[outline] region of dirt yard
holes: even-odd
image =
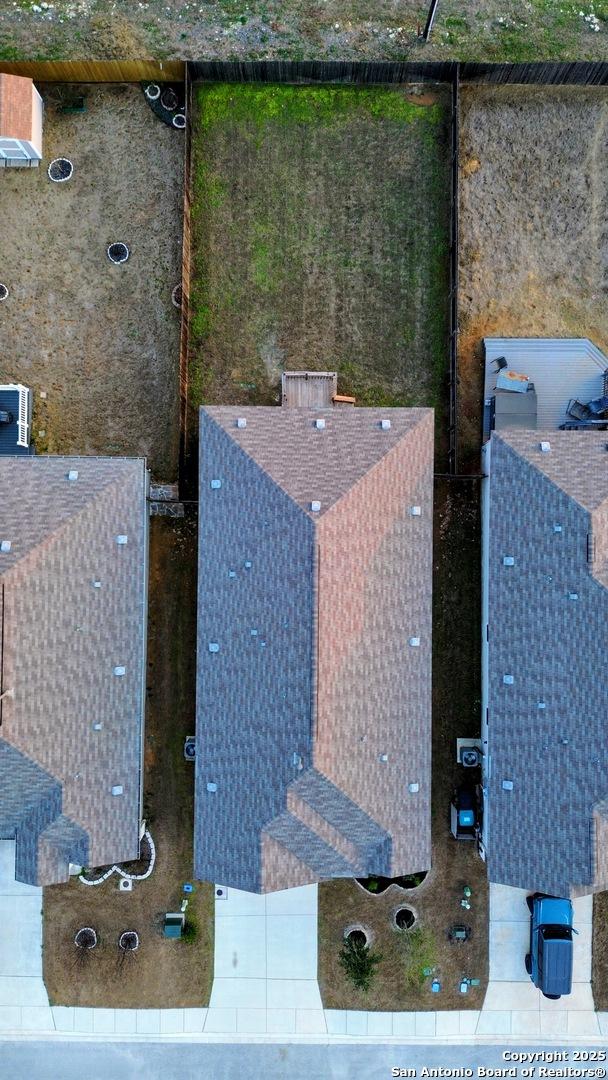
[[[86,886],[74,878],[68,885],[44,889],[44,978],[52,1004],[113,1007],[178,1007],[207,1005],[213,973],[213,926],[214,902],[212,885],[196,883],[186,917],[198,927],[195,941],[171,941],[162,936],[164,912],[180,910],[183,883],[192,881],[193,765],[183,759],[184,738],[194,733],[196,626],[196,518],[179,521],[154,517],[151,522],[148,694],[145,754],[144,813],[157,848],[157,863],[149,880],[134,883],[132,893],[119,893],[116,873],[100,886]],[[99,944],[84,963],[77,963],[74,935],[84,925],[97,929]],[[138,952],[119,965],[118,936],[126,929],[135,929],[141,938]]]
[[[262,86],[215,84],[197,88],[194,124],[194,275],[191,291],[192,319],[191,402],[277,403],[283,367],[339,370],[339,392],[356,395],[358,405],[441,405],[446,367],[447,208],[446,98],[438,93],[327,87]]]
[[[57,111],[61,93],[69,97],[71,88],[43,87],[46,106],[42,165],[36,169],[6,169],[0,176],[0,217],[2,221],[2,280],[11,292],[0,313],[2,332],[0,378],[24,382],[35,390],[33,434],[37,449],[54,453],[98,453],[147,455],[155,479],[171,481],[176,478],[179,440],[178,394],[179,313],[171,303],[171,291],[181,278],[181,237],[184,135],[156,119],[137,85],[74,87],[72,93],[86,96],[86,113],[65,115]],[[46,174],[49,161],[63,155],[73,161],[74,177],[65,183],[52,183]],[[112,265],[105,254],[108,243],[123,240],[132,251],[125,265]]]
[[[0,17],[0,59],[41,58],[113,58],[170,57],[226,59],[309,58],[348,59],[472,59],[491,60],[607,58],[608,52],[608,0],[510,0],[453,0],[439,4],[431,40],[426,45],[417,37],[429,7],[429,0],[217,0],[201,5],[200,0],[157,0],[117,5],[114,0],[53,0],[49,3],[36,3],[32,0],[8,0]]]
[[[324,1007],[389,1011],[480,1008],[485,993],[488,960],[487,947],[488,893],[485,867],[468,842],[455,842],[448,830],[449,803],[459,770],[455,760],[455,738],[478,735],[480,720],[480,651],[479,628],[480,592],[479,574],[480,552],[478,493],[476,481],[437,481],[435,493],[433,672],[433,868],[418,889],[402,891],[393,887],[380,896],[368,896],[351,880],[327,883],[319,886],[319,978]],[[407,933],[392,929],[392,914],[400,903],[413,907],[418,916],[418,925],[428,931],[434,943],[434,963],[417,965],[430,967],[443,986],[438,996],[430,990],[431,976],[419,987],[406,986]],[[382,955],[372,987],[367,993],[355,989],[337,962],[345,927],[359,922],[374,932],[372,950]],[[448,944],[447,931],[456,922],[471,927],[470,941],[460,944]],[[470,989],[466,997],[458,992],[461,978],[481,979],[481,986]],[[470,912],[460,906],[465,884],[472,889]]]
[[[608,88],[479,88],[462,90],[461,148],[460,269],[460,393],[463,464],[478,468],[479,403],[482,393],[482,336],[586,336],[608,352],[608,225],[605,212],[608,199]]]

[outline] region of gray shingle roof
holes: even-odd
[[[0,704],[0,837],[17,839],[17,877],[38,885],[65,879],[69,862],[101,865],[138,856],[146,621],[147,520],[145,461],[132,459],[41,457],[4,457],[0,459],[1,539],[11,550],[0,551],[0,609],[2,614],[1,687],[6,694]],[[112,796],[111,787],[122,786],[122,795]],[[69,470],[78,471],[77,479],[68,479]],[[123,667],[125,675],[114,675],[114,669]],[[127,543],[117,543],[117,536],[127,536]]]
[[[426,869],[430,862],[430,781],[433,414],[426,409],[297,409],[219,407],[200,410],[199,584],[195,865],[196,876],[253,891],[277,889],[325,878],[371,873],[394,875]]]
[[[492,436],[487,518],[488,570],[488,749],[491,762],[487,806],[488,867],[491,881],[564,895],[608,883],[603,868],[606,856],[596,850],[594,807],[608,795],[607,765],[608,701],[604,670],[608,644],[608,458],[605,433],[546,431],[515,431]],[[502,789],[504,779],[513,781],[513,790]],[[541,440],[550,443],[550,452],[540,451]],[[515,565],[504,565],[504,556],[514,557]],[[505,674],[513,675],[513,683],[504,683]]]

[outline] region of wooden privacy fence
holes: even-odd
[[[490,83],[608,85],[608,61],[579,61],[573,62],[547,61],[510,64],[445,61],[301,61],[276,60],[268,61],[188,61],[191,80],[235,82],[289,82],[385,84],[418,81],[451,82],[458,71],[461,82]]]
[[[196,491],[196,483],[194,471],[198,456],[194,454],[194,464],[189,453],[191,408],[189,404],[188,385],[190,339],[190,298],[192,255],[191,229],[192,181],[191,145],[192,141],[192,86],[187,68],[185,74],[186,123],[184,153],[183,239],[182,244],[182,288],[179,372],[180,386],[180,463],[179,468],[180,498],[193,497]]]
[[[0,73],[12,74],[30,77],[39,82],[100,83],[107,82],[138,82],[143,81],[166,82],[182,82],[185,76],[186,64],[182,61],[126,60],[112,60],[104,61],[88,60],[66,61],[25,61],[0,62]]]
[[[458,473],[458,425],[457,406],[458,384],[458,283],[459,261],[459,77],[458,64],[452,78],[451,95],[450,143],[451,158],[450,175],[450,236],[449,259],[449,313],[448,317],[449,355],[448,471],[451,475]]]

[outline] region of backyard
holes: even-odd
[[[441,411],[445,399],[449,200],[447,130],[450,103],[445,90],[418,88],[295,87],[288,85],[207,84],[196,87],[193,127],[193,278],[191,286],[191,344],[189,398],[193,409],[202,403],[277,404],[282,369],[338,370],[340,393],[355,395],[359,405],[433,405]]]
[[[144,815],[156,846],[157,862],[149,879],[133,883],[133,892],[120,893],[115,872],[102,885],[86,886],[75,877],[67,884],[44,889],[44,977],[51,1004],[135,1008],[205,1006],[208,1002],[213,974],[213,886],[192,882],[193,790],[193,764],[183,758],[184,737],[194,734],[196,626],[196,518],[177,520],[157,516],[151,520],[149,639],[144,784]],[[164,913],[180,911],[184,883],[194,883],[186,913],[190,940],[169,940],[163,937]],[[81,927],[91,927],[97,931],[98,943],[89,956],[79,956],[73,938]],[[120,933],[135,929],[141,941],[138,950],[121,958],[117,944]]]
[[[479,404],[483,391],[482,337],[486,336],[515,337],[540,336],[588,337],[602,350],[608,351],[608,233],[605,210],[608,194],[608,88],[463,87],[461,95],[460,199],[459,364],[460,433],[462,464],[476,472],[479,466]]]
[[[329,882],[319,886],[319,982],[325,1008],[393,1011],[480,1008],[485,993],[488,959],[488,890],[485,867],[470,843],[454,841],[448,828],[449,804],[459,771],[455,759],[456,737],[475,737],[479,733],[480,687],[479,654],[480,564],[478,493],[476,481],[437,481],[435,491],[433,650],[433,794],[432,806],[433,866],[422,885],[407,891],[392,886],[381,895],[368,895],[352,880]],[[338,962],[345,928],[359,923],[372,932],[371,951],[382,956],[369,991],[357,990]],[[396,908],[408,905],[417,915],[417,924],[410,930],[395,930],[392,920]],[[469,941],[449,943],[448,929],[456,923],[471,928]],[[464,996],[458,991],[462,978],[481,980]],[[470,910],[461,908],[465,885],[471,889]],[[442,985],[438,994],[430,990],[433,977]]]
[[[180,57],[218,59],[393,59],[436,60],[445,58],[508,61],[551,58],[576,59],[606,59],[608,52],[608,0],[482,0],[452,0],[439,3],[431,40],[426,44],[417,36],[429,10],[429,0],[271,0],[211,0],[202,7],[199,0],[149,0],[135,4],[116,5],[115,0],[55,0],[51,3],[36,3],[32,0],[12,0],[0,15],[0,59],[41,58],[82,58],[84,45],[88,57],[128,59]]]
[[[38,452],[62,453],[147,455],[154,478],[170,482],[176,478],[179,440],[179,312],[172,304],[171,291],[181,278],[181,231],[184,135],[157,120],[137,85],[41,86],[45,103],[44,160],[39,168],[3,170],[0,187],[3,251],[2,278],[10,293],[2,308],[2,348],[0,380],[23,382],[34,390],[33,436]],[[73,178],[61,184],[49,181],[46,167],[54,157],[68,157],[74,166]],[[132,251],[124,265],[112,265],[106,254],[107,244],[122,240]],[[61,105],[84,95],[85,112],[61,112]]]

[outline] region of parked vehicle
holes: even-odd
[[[477,840],[480,831],[481,821],[481,795],[479,785],[462,784],[455,791],[450,808],[450,827],[452,835],[458,840]]]
[[[525,966],[533,984],[539,988],[545,997],[555,1000],[570,993],[572,984],[573,950],[573,906],[569,899],[549,896],[540,892],[527,897],[527,903],[531,914],[530,931],[530,952],[526,955]]]

